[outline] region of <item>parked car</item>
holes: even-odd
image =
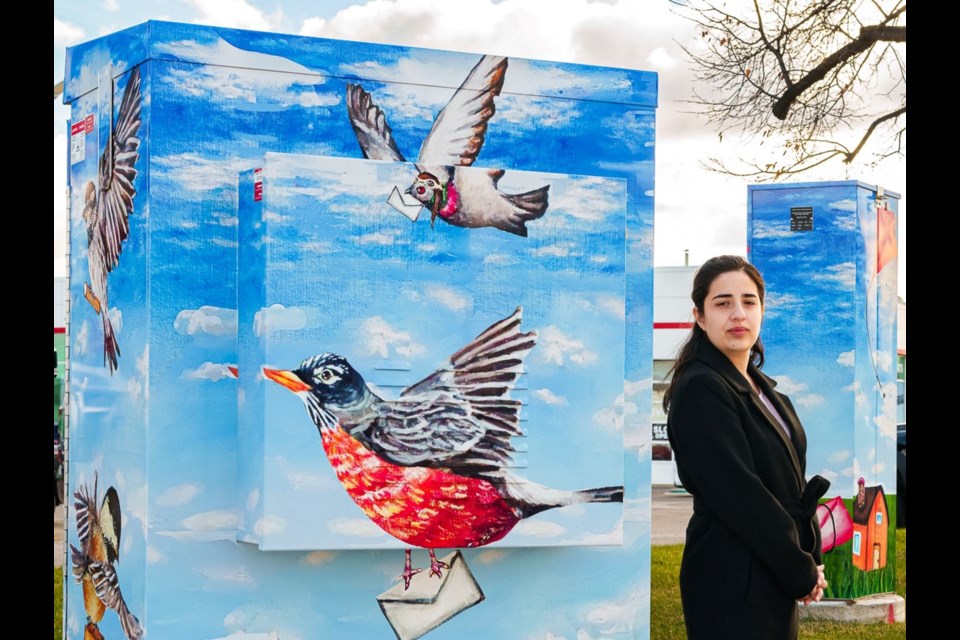
[[[906,492],[906,422],[897,425],[897,508],[897,527],[906,527],[906,503],[907,499]]]

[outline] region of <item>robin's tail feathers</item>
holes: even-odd
[[[536,483],[516,478],[506,477],[503,482],[502,491],[507,501],[520,510],[524,518],[549,509],[577,504],[592,503],[610,503],[623,501],[623,487],[619,486],[573,491],[555,489]]]

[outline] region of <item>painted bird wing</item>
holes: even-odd
[[[507,67],[507,58],[498,56],[484,56],[471,71],[443,109],[439,113],[421,147],[417,163],[419,168],[439,177],[443,172],[435,165],[452,166],[470,166],[475,162],[484,142],[489,120],[495,112],[494,98],[501,93]]]
[[[138,620],[129,610],[123,598],[119,585],[118,577],[114,567],[108,563],[91,563],[90,568],[90,574],[97,596],[108,607],[118,613],[123,631],[129,640],[137,640],[142,637],[143,631]]]
[[[522,308],[518,308],[512,315],[492,325],[448,359],[447,363],[427,377],[404,390],[397,401],[386,403],[380,413],[351,433],[379,455],[396,464],[450,468],[464,475],[482,475],[498,471],[507,466],[514,449],[510,438],[522,435],[519,418],[522,402],[508,397],[523,369],[523,360],[536,343],[536,332],[521,333]]]
[[[104,270],[109,273],[118,263],[123,243],[129,235],[129,215],[133,212],[134,182],[137,172],[135,166],[139,156],[140,141],[138,134],[141,123],[141,87],[139,67],[135,67],[131,73],[126,86],[115,126],[99,163],[98,232],[101,236],[103,251],[102,259]]]
[[[386,121],[385,114],[373,101],[371,95],[358,85],[347,84],[347,108],[349,118],[364,157],[371,160],[406,161],[396,145],[392,133],[392,129]]]

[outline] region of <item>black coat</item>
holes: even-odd
[[[817,566],[820,562],[820,532],[814,515],[818,499],[829,485],[820,477],[808,487],[805,478],[806,435],[789,398],[773,389],[777,383],[751,365],[750,374],[790,428],[792,441],[731,361],[705,339],[682,378],[675,383],[668,416],[668,432],[682,484],[694,497],[694,512],[688,525],[680,575],[681,594],[688,638],[778,640],[798,637],[797,601],[811,592],[817,582]]]

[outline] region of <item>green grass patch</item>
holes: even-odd
[[[679,591],[679,570],[683,549],[682,545],[653,546],[651,552],[651,594],[650,615],[651,623],[650,640],[684,640],[686,637]],[[882,623],[868,624],[840,623],[805,620],[800,624],[800,638],[807,640],[901,640],[906,637],[906,623],[886,624]],[[894,560],[895,570],[895,592],[904,598],[906,594],[906,529],[895,529],[896,551]],[[834,580],[827,568],[827,581]]]
[[[54,567],[54,592],[53,596],[54,606],[53,635],[54,640],[61,640],[63,636],[63,630],[62,626],[63,620],[63,567]]]

